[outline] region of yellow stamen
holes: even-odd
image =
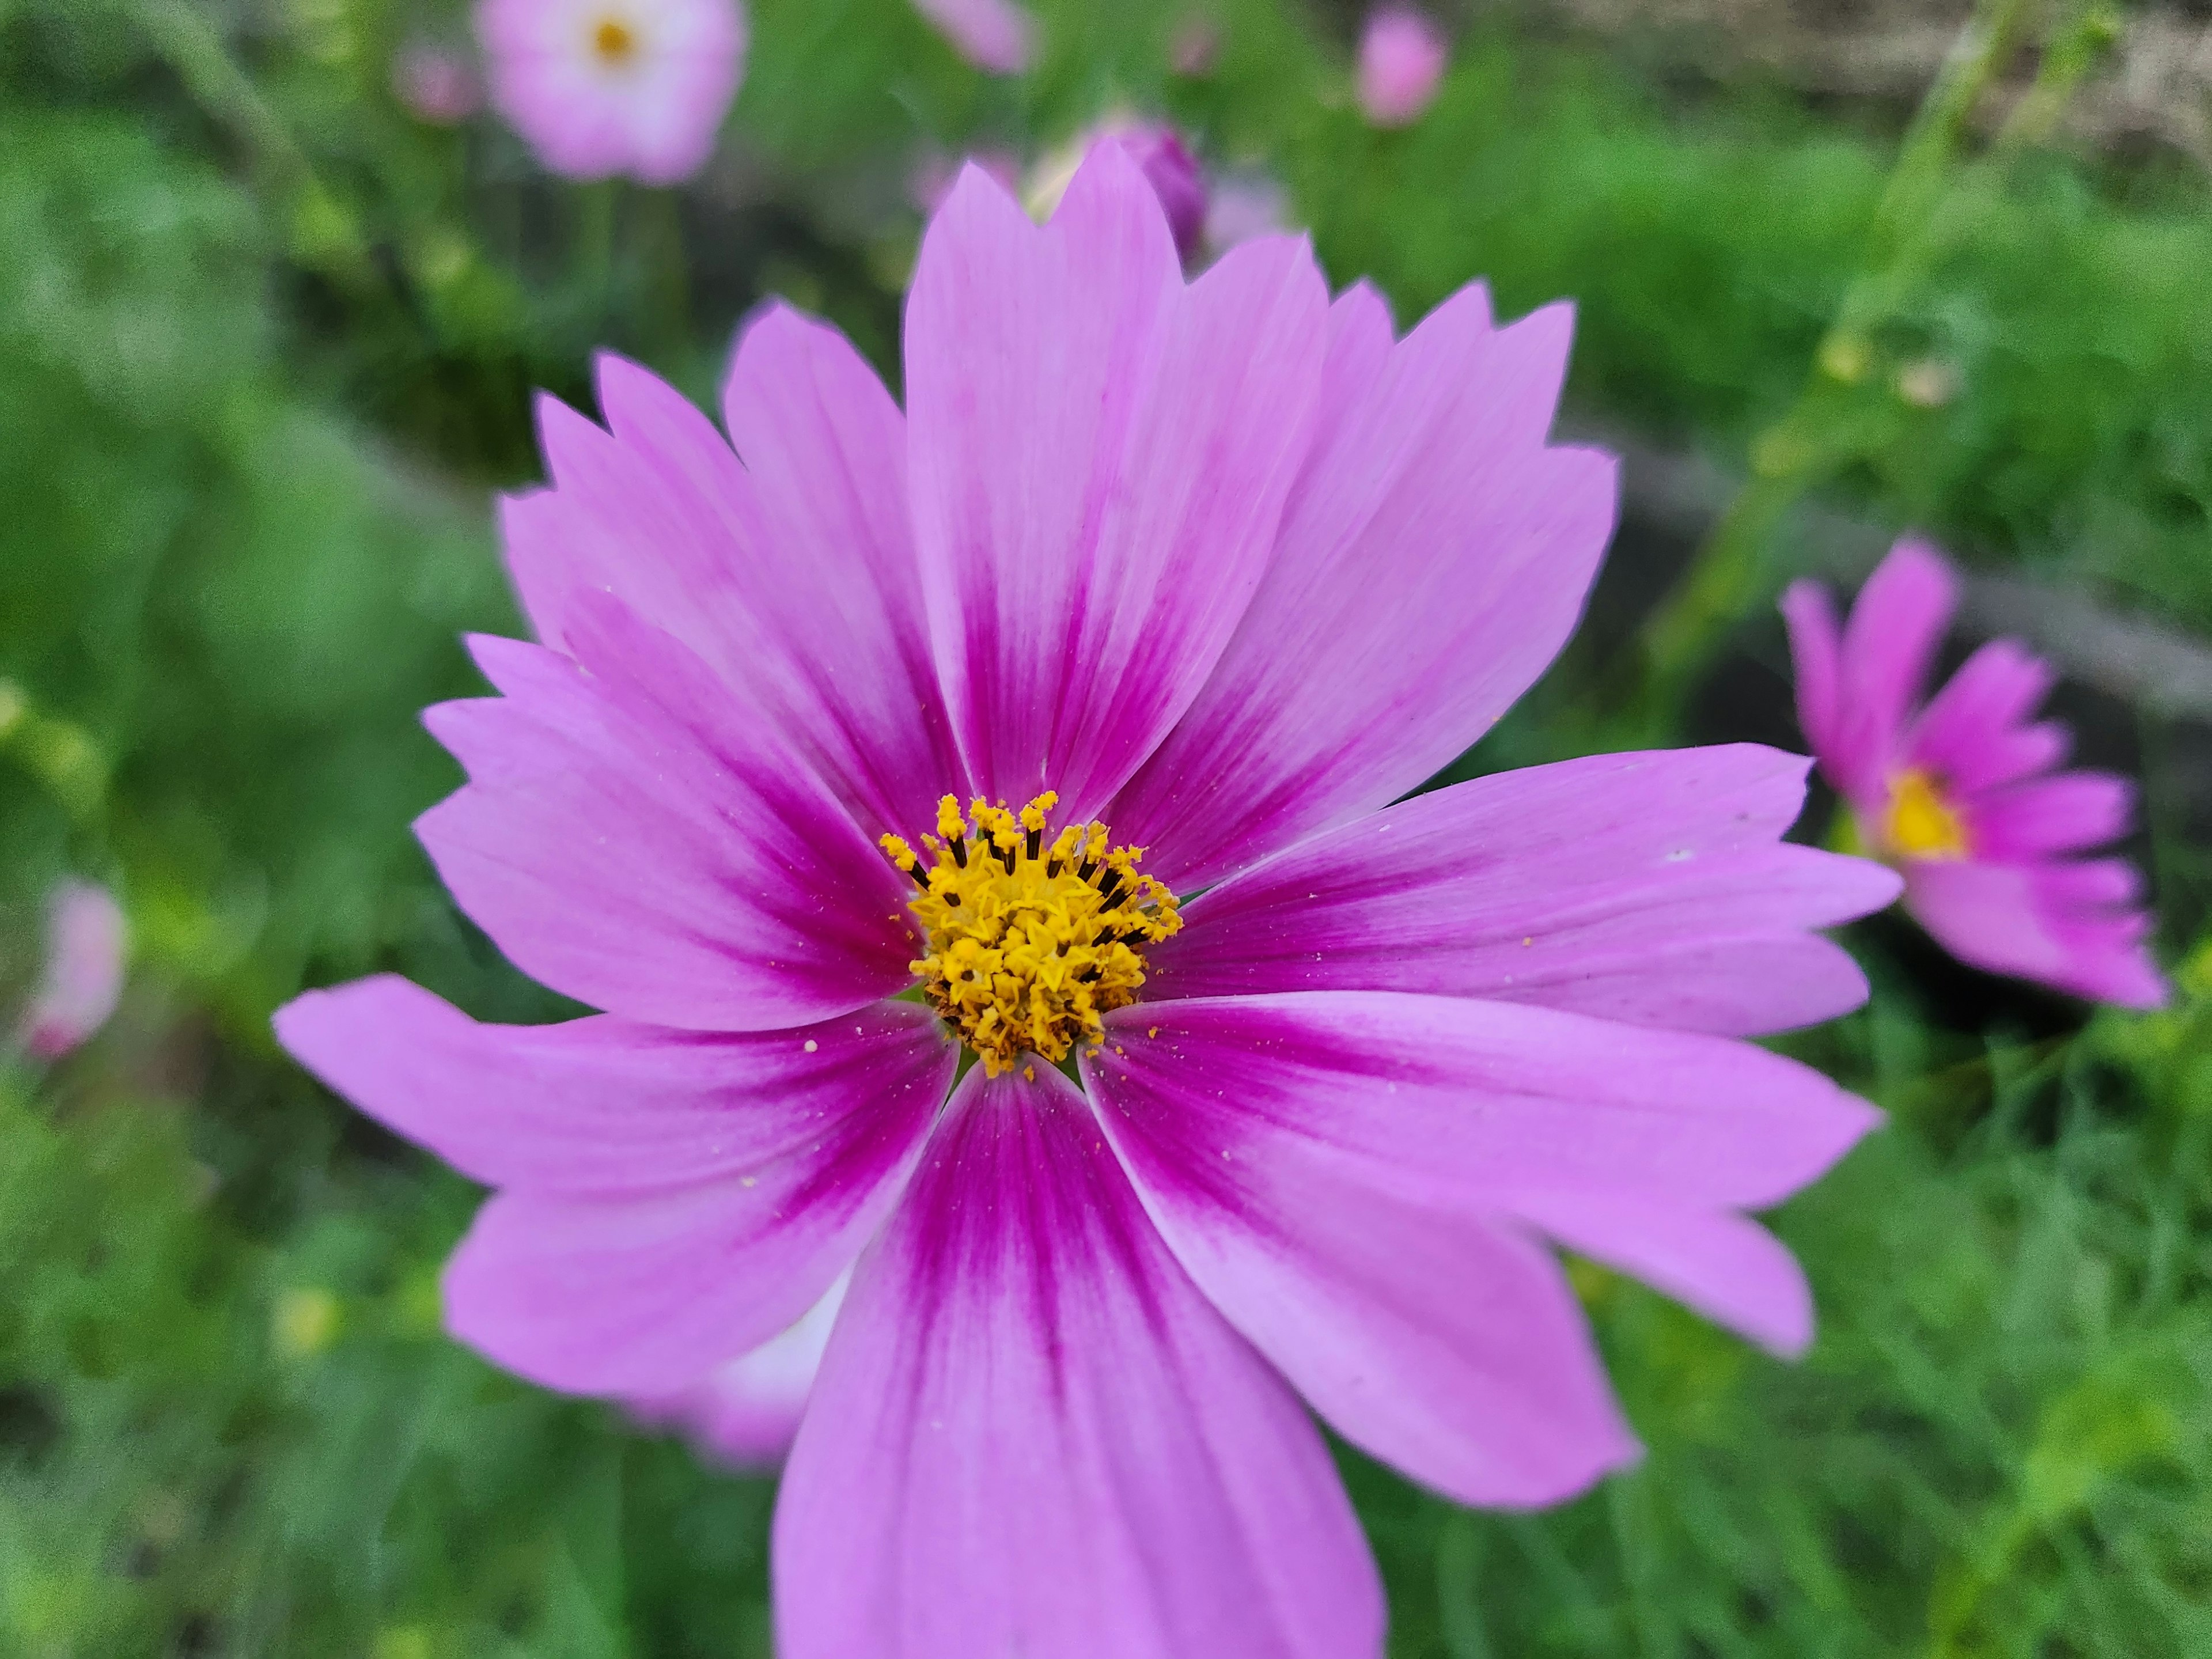
[[[618,65],[627,62],[636,50],[635,34],[629,25],[618,17],[605,16],[599,21],[592,35],[592,50],[605,63]]]
[[[1889,799],[1883,823],[1883,841],[1888,850],[1902,857],[1931,860],[1957,860],[1966,856],[1969,848],[1965,822],[1958,807],[1949,799],[1941,782],[1929,772],[1917,768],[1902,770],[1889,780]]]
[[[1143,848],[1113,846],[1103,823],[1069,825],[1053,835],[1048,816],[1058,798],[1047,791],[1014,814],[1001,805],[975,799],[964,815],[951,795],[940,802],[936,836],[923,836],[929,865],[897,836],[881,838],[885,854],[922,888],[908,906],[927,929],[927,955],[912,964],[926,999],[977,1054],[990,1077],[1012,1070],[1024,1051],[1057,1063],[1079,1043],[1096,1048],[1103,1042],[1102,1015],[1133,1001],[1146,975],[1139,946],[1165,939],[1181,928],[1176,899],[1161,883],[1136,871]]]

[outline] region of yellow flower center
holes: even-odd
[[[1927,771],[1917,768],[1902,770],[1891,778],[1882,836],[1887,848],[1902,857],[1932,860],[1958,860],[1967,855],[1968,843],[1965,823],[1958,808],[1949,801],[1940,782]]]
[[[592,49],[602,62],[611,66],[619,66],[627,63],[635,52],[637,42],[634,30],[626,21],[616,16],[605,16],[598,22],[592,34]]]
[[[1160,882],[1135,872],[1143,848],[1112,846],[1103,823],[1073,824],[1053,833],[1048,817],[1058,797],[1047,791],[1016,813],[979,799],[963,813],[950,794],[939,803],[937,835],[922,836],[927,860],[898,836],[882,837],[884,850],[922,890],[908,906],[926,928],[927,955],[910,964],[927,1000],[959,1034],[994,1078],[1012,1068],[1025,1050],[1056,1064],[1076,1046],[1103,1042],[1102,1014],[1134,1001],[1146,972],[1139,946],[1166,939],[1181,928],[1176,899]]]

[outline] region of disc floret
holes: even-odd
[[[942,798],[935,835],[923,835],[921,854],[896,835],[880,840],[886,854],[921,889],[908,906],[927,930],[927,955],[910,964],[927,1000],[951,1024],[994,1078],[1013,1068],[1024,1051],[1057,1063],[1079,1044],[1095,1047],[1103,1040],[1102,1015],[1133,1001],[1146,978],[1141,947],[1169,938],[1182,926],[1176,897],[1164,884],[1136,870],[1143,848],[1111,846],[1108,827],[1096,821],[1053,830],[1048,819],[1058,796],[1047,791],[1017,811],[977,798],[963,815],[955,797]]]

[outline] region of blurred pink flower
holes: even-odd
[[[405,47],[395,55],[392,65],[392,91],[399,101],[416,118],[430,125],[453,125],[466,120],[478,111],[483,102],[483,88],[475,70],[459,52],[421,44]]]
[[[1819,1073],[1739,1039],[1832,1016],[1865,997],[1851,959],[1814,931],[1894,898],[1893,872],[1779,840],[1802,805],[1808,762],[1755,745],[1577,759],[1403,798],[1497,722],[1573,631],[1616,517],[1614,461],[1551,436],[1571,332],[1564,305],[1501,326],[1476,283],[1403,335],[1364,283],[1335,298],[1303,238],[1256,238],[1188,282],[1156,189],[1122,144],[1098,143],[1045,227],[971,167],[925,231],[904,314],[904,410],[842,335],[779,307],[747,325],[722,392],[723,428],[643,368],[601,358],[599,425],[549,399],[539,409],[551,483],[504,502],[507,562],[538,641],[471,640],[495,692],[425,715],[469,776],[416,830],[457,902],[523,971],[605,1012],[537,1027],[486,1024],[390,975],[299,997],[275,1017],[287,1049],[362,1109],[494,1189],[443,1275],[448,1328],[499,1363],[552,1388],[628,1401],[683,1393],[788,1328],[851,1272],[777,1498],[775,1650],[787,1659],[1225,1654],[1373,1659],[1383,1644],[1382,1586],[1316,1418],[1456,1502],[1527,1507],[1565,1498],[1639,1455],[1553,1245],[1613,1266],[1784,1354],[1810,1341],[1812,1296],[1791,1255],[1751,1217],[1818,1177],[1877,1120]]]
[[[908,176],[907,192],[909,204],[925,216],[933,216],[945,200],[966,166],[975,165],[1011,193],[1019,191],[1022,169],[1021,158],[1011,150],[987,147],[969,153],[964,159],[956,159],[933,149],[916,162]]]
[[[1210,187],[1204,237],[1208,248],[1217,255],[1254,238],[1279,232],[1288,226],[1290,209],[1286,192],[1281,185],[1272,178],[1255,173],[1232,173],[1215,179]]]
[[[1207,185],[1200,164],[1172,125],[1118,114],[1097,123],[1042,160],[1033,171],[1024,191],[1024,202],[1034,217],[1047,218],[1055,210],[1071,182],[1096,145],[1110,143],[1127,151],[1152,189],[1166,217],[1179,256],[1188,262],[1203,247],[1207,219]]]
[[[745,16],[735,0],[479,0],[475,23],[489,67],[492,102],[530,143],[550,171],[581,180],[623,174],[652,185],[674,184],[694,173],[708,156],[741,77],[746,37]]]
[[[2167,990],[2143,943],[2151,920],[2137,908],[2142,884],[2124,860],[2077,857],[2124,834],[2132,816],[2133,787],[2121,777],[2084,771],[2054,772],[2070,744],[2064,726],[2032,718],[2056,678],[2046,664],[2009,639],[1984,643],[1931,700],[1921,702],[1935,654],[1957,601],[1957,580],[1948,564],[1926,543],[1901,539],[1863,588],[1846,625],[1839,629],[1827,591],[1809,580],[1793,584],[1781,602],[1790,635],[1800,722],[1823,770],[1852,811],[1861,842],[1904,873],[1905,907],[1951,954],[1978,968],[2037,981],[2086,998],[2135,1006],[2159,1006]]]
[[[720,1366],[703,1381],[683,1389],[633,1399],[628,1405],[633,1416],[647,1425],[672,1427],[684,1433],[704,1456],[742,1471],[768,1471],[781,1464],[794,1438],[850,1275],[840,1278],[819,1303],[791,1328],[759,1347]]]
[[[127,929],[122,909],[106,888],[70,879],[58,884],[49,897],[45,958],[40,980],[19,1023],[19,1039],[27,1051],[42,1060],[56,1060],[80,1045],[106,1023],[116,1006],[124,981]]]
[[[963,56],[980,69],[1002,75],[1019,74],[1029,66],[1034,53],[1035,21],[1011,0],[914,0],[918,11],[930,20]]]
[[[1396,127],[1411,124],[1427,108],[1437,90],[1447,58],[1447,46],[1435,25],[1424,14],[1407,7],[1387,4],[1369,15],[1360,43],[1357,78],[1358,100],[1370,122],[1378,126]]]

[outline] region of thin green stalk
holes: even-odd
[[[1875,329],[1889,318],[1916,283],[1972,112],[2017,46],[2028,0],[1980,0],[1916,115],[1875,210],[1861,265],[1817,349],[1806,386],[1791,408],[1753,446],[1753,476],[1723,515],[1678,584],[1645,624],[1644,707],[1654,726],[1671,725],[1690,681],[1715,644],[1770,585],[1765,559],[1782,519],[1807,489],[1833,468],[1846,451],[1822,418],[1826,398],[1863,376]]]
[[[151,42],[204,112],[236,137],[265,177],[286,217],[282,228],[290,255],[357,299],[381,304],[398,303],[389,281],[377,264],[349,211],[320,181],[304,150],[229,51],[218,30],[201,11],[182,0],[144,0],[138,15]]]
[[[609,179],[581,185],[575,193],[578,217],[573,252],[579,302],[596,333],[613,309],[613,268],[617,211],[617,181]]]
[[[650,192],[648,213],[653,225],[653,266],[647,303],[650,308],[650,333],[659,338],[666,358],[672,362],[689,350],[692,332],[690,285],[679,194],[672,188]]]

